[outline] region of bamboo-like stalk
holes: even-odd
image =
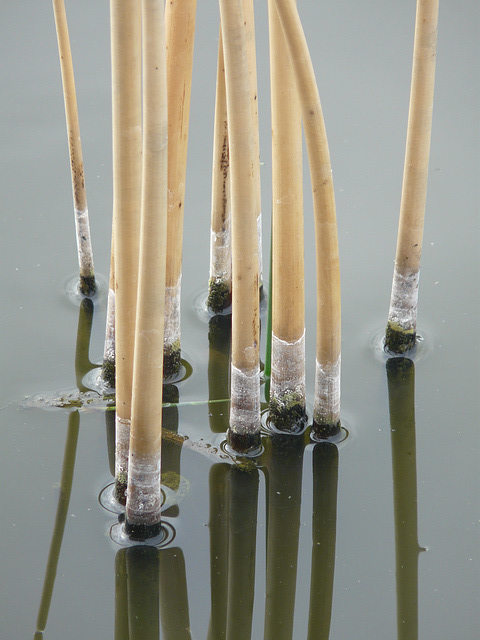
[[[115,388],[115,270],[114,247],[114,234],[112,231],[111,254],[110,267],[109,286],[107,304],[106,330],[105,335],[104,352],[101,370],[101,378],[108,387]]]
[[[73,67],[67,21],[64,0],[53,0],[53,6],[59,53],[64,98],[71,171],[79,270],[79,291],[86,296],[92,296],[96,290],[93,256],[91,243],[89,219],[85,184],[83,160]]]
[[[164,4],[158,0],[142,0],[143,109],[142,189],[139,274],[133,375],[132,406],[126,515],[126,531],[133,537],[151,537],[159,533],[161,517],[161,488],[160,483],[161,461],[163,367],[167,210],[167,160],[168,156],[167,87],[165,44],[165,23]]]
[[[316,437],[329,437],[337,434],[340,429],[340,387],[341,331],[340,276],[334,191],[331,166],[324,120],[313,67],[304,33],[294,0],[275,0],[294,70],[301,107],[309,160],[313,199],[315,224],[317,287],[317,334],[315,387],[313,417],[313,432]]]
[[[259,138],[258,103],[255,32],[254,15],[254,0],[243,0],[243,13],[246,36],[246,44],[249,76],[250,96],[250,100],[252,112],[253,130],[253,140],[254,148],[253,153],[252,168],[254,184],[255,204],[255,209],[257,220],[258,248],[259,278],[259,289],[261,297],[263,296],[263,271],[262,248],[262,226],[261,203],[260,161]]]
[[[114,225],[116,322],[115,331],[116,355],[116,453],[115,494],[117,499],[124,503],[127,484],[129,437],[130,432],[135,318],[138,275],[141,180],[141,20],[140,4],[135,0],[111,0],[112,64],[112,110]]]
[[[164,376],[176,375],[180,368],[181,345],[180,310],[183,226],[187,154],[192,69],[196,6],[196,0],[170,0],[166,5],[165,14],[166,30],[168,99],[168,221],[167,254],[164,353]]]
[[[244,18],[241,0],[220,0],[220,8],[225,65],[230,154],[232,213],[232,343],[230,424],[227,437],[230,445],[237,451],[246,451],[258,448],[260,441],[260,378],[259,355],[259,301],[258,242],[255,182],[254,165],[255,147],[253,131],[253,114],[250,97],[249,75]]]
[[[213,150],[212,188],[211,227],[210,242],[210,271],[207,307],[215,313],[220,313],[231,305],[232,278],[231,251],[231,213],[229,151],[225,72],[222,33],[220,28],[218,53]]]
[[[402,354],[415,346],[418,299],[419,278],[427,188],[434,92],[439,0],[417,0],[411,88],[403,181],[394,273],[385,342],[387,351]]]
[[[272,313],[271,379],[270,384],[270,419],[277,429],[295,432],[303,428],[306,420],[305,405],[305,330],[304,285],[303,199],[301,110],[292,67],[274,0],[269,0],[270,65],[271,73],[272,151]]]

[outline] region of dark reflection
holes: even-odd
[[[186,579],[185,561],[182,550],[178,548],[158,548],[148,545],[138,545],[120,549],[117,553],[115,560],[115,640],[158,640],[161,634],[162,640],[191,640]]]
[[[265,445],[264,459],[268,471],[267,494],[267,547],[266,570],[266,590],[264,640],[292,640],[295,600],[300,521],[304,443],[302,438],[290,435],[273,435]]]
[[[211,614],[207,640],[224,640],[226,636],[228,591],[228,557],[229,535],[229,480],[230,464],[216,464],[211,467],[209,477],[210,509],[209,527],[210,535],[210,568]]]
[[[45,575],[43,588],[37,620],[37,631],[35,638],[42,638],[46,625],[51,602],[61,548],[69,505],[73,479],[79,430],[80,416],[77,409],[69,414],[67,435],[63,463],[59,497]]]
[[[337,493],[338,477],[338,450],[335,444],[328,442],[315,444],[313,452],[313,509],[312,532],[312,556],[308,629],[308,640],[328,640],[330,632],[333,594],[336,536]]]
[[[209,401],[209,417],[211,432],[216,433],[224,433],[229,427],[229,414],[224,402],[218,402],[229,398],[230,394],[229,386],[231,334],[231,315],[216,315],[209,320],[209,330],[208,334],[209,346],[208,375]]]
[[[243,470],[237,467],[231,467],[229,473],[229,513],[228,594],[226,632],[226,640],[251,640],[255,577],[257,513],[259,478],[258,469]]]
[[[418,544],[417,491],[414,390],[414,364],[409,358],[397,357],[388,359],[386,365],[388,386],[391,434],[395,528],[397,602],[397,640],[416,640],[418,636],[418,556],[421,549]]]
[[[75,362],[75,366],[76,384],[80,392],[90,391],[87,387],[83,385],[83,377],[98,365],[90,362],[89,355],[89,349],[91,333],[93,321],[94,305],[92,300],[88,298],[83,298],[80,304],[77,335]]]
[[[172,490],[178,492],[181,480],[180,469],[182,447],[172,438],[168,438],[168,434],[172,436],[178,433],[179,420],[179,416],[177,403],[179,402],[179,390],[177,386],[172,384],[164,384],[163,389],[163,401],[170,406],[163,406],[162,415],[162,429],[163,433],[162,442],[162,485],[166,486]],[[179,514],[178,504],[173,504],[162,511],[162,516],[173,517],[177,517]]]
[[[64,453],[59,497],[45,575],[44,582],[37,620],[37,631],[34,638],[38,640],[43,637],[43,632],[46,627],[54,586],[71,494],[79,431],[80,415],[78,410],[69,412],[67,434]],[[80,302],[75,355],[75,372],[78,388],[81,392],[86,390],[82,383],[83,378],[94,366],[89,359],[89,352],[94,306],[92,300],[85,298]]]
[[[178,548],[167,548],[159,550],[160,572],[160,601],[162,640],[191,640],[185,561],[183,551]]]

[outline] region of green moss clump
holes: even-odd
[[[175,376],[180,371],[181,363],[181,350],[180,341],[176,339],[176,341],[168,345],[164,345],[163,378],[169,378]]]
[[[95,278],[93,274],[86,276],[80,275],[79,284],[79,289],[81,294],[88,297],[92,297],[96,291],[96,287]]]
[[[101,377],[104,382],[111,388],[115,389],[115,376],[116,372],[115,365],[115,361],[104,360],[102,364],[101,371]]]
[[[287,391],[280,397],[274,397],[270,399],[269,408],[269,419],[277,430],[292,433],[299,433],[303,431],[306,425],[307,418],[305,407],[305,399],[300,393],[292,391]]]
[[[407,330],[403,329],[400,325],[389,322],[386,329],[385,342],[385,350],[394,354],[402,354],[414,348],[416,344],[416,333],[415,329]]]
[[[213,278],[209,279],[209,290],[207,300],[207,306],[213,313],[220,313],[229,307],[232,301],[231,292],[231,288],[225,281]]]
[[[230,427],[227,432],[227,440],[230,447],[240,454],[246,454],[253,453],[259,450],[261,446],[261,437],[259,432],[252,434],[248,433],[246,434],[241,434],[234,432]]]

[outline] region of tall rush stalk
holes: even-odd
[[[166,302],[164,348],[164,376],[174,376],[180,370],[181,356],[180,301],[181,289],[183,225],[190,101],[196,6],[196,0],[168,0],[165,10],[167,61],[168,102],[168,224],[166,282]]]
[[[309,160],[315,223],[317,285],[317,333],[315,387],[313,417],[313,436],[323,438],[337,435],[340,430],[340,393],[341,329],[340,277],[337,230],[334,192],[331,166],[324,120],[313,67],[296,5],[294,0],[274,0],[284,32],[294,71],[301,107]]]
[[[133,377],[132,412],[126,510],[126,530],[133,538],[147,538],[159,534],[161,524],[161,488],[160,483],[161,461],[163,365],[167,213],[167,159],[168,151],[167,90],[164,6],[160,0],[142,0],[143,106],[142,189],[139,272]]]
[[[218,51],[214,131],[212,181],[212,195],[210,249],[210,272],[207,303],[208,309],[215,313],[220,313],[231,305],[232,282],[231,263],[231,214],[229,148],[226,92],[225,83],[225,70],[222,35],[220,27]]]
[[[272,279],[272,332],[270,398],[270,420],[277,429],[294,432],[302,429],[306,423],[305,402],[305,330],[304,285],[303,199],[301,110],[292,66],[274,0],[269,0],[270,65],[271,73],[272,147]]]
[[[390,352],[400,354],[404,353],[415,346],[420,265],[426,200],[433,106],[439,0],[418,0],[416,16],[411,87],[403,181],[394,273],[385,342],[386,349]]]
[[[141,6],[136,0],[111,0],[112,94],[113,186],[114,203],[115,300],[116,312],[115,334],[116,352],[116,438],[115,497],[124,504],[127,482],[131,413],[135,319],[137,295],[141,186],[142,125],[141,120]]]
[[[91,296],[95,293],[96,289],[88,210],[85,184],[83,160],[73,67],[67,21],[64,0],[53,0],[53,6],[59,53],[64,99],[71,172],[79,269],[79,289],[83,296]]]
[[[255,150],[253,112],[251,100],[246,37],[242,0],[220,0],[220,8],[225,65],[230,154],[232,213],[232,347],[230,424],[227,436],[229,444],[237,451],[244,452],[257,449],[260,444],[260,378],[259,355],[259,278],[256,177],[254,172]]]

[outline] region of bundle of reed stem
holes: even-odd
[[[439,0],[418,0],[416,16],[411,87],[407,132],[406,150],[394,272],[385,341],[385,347],[389,352],[401,354],[413,348],[416,343],[416,332],[420,267],[427,188],[428,172],[433,106]]]
[[[341,324],[340,277],[336,215],[332,173],[324,120],[314,71],[303,29],[294,0],[274,0],[286,41],[295,78],[301,108],[310,167],[315,223],[317,286],[317,334],[315,387],[313,417],[313,435],[321,438],[334,436],[340,431],[340,372]]]

